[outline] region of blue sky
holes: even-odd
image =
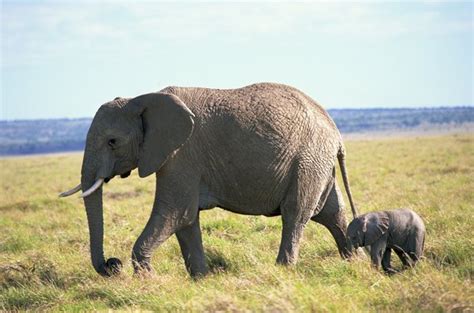
[[[217,3],[129,1],[122,2],[78,1],[2,1],[2,54],[1,58],[2,80],[0,119],[21,119],[93,116],[99,106],[117,96],[130,97],[158,90],[168,85],[234,88],[257,82],[268,81],[290,84],[304,91],[327,108],[456,106],[473,104],[473,2],[444,2],[387,2],[383,1],[279,3],[267,2],[221,2]]]

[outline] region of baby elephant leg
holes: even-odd
[[[406,250],[411,260],[412,266],[414,266],[416,262],[418,262],[420,259],[422,255],[424,246],[425,235],[424,231],[420,230],[419,230],[411,237],[410,237],[407,243],[407,250]]]
[[[416,263],[420,259],[422,247],[423,243],[422,238],[413,237],[408,239],[407,244],[403,247],[394,247],[394,249],[403,264],[404,268],[414,267]]]
[[[391,267],[391,251],[393,251],[389,248],[387,248],[384,253],[383,255],[382,262],[382,267],[385,272],[390,275],[393,274],[397,273],[397,271]]]
[[[394,250],[400,259],[402,263],[404,268],[412,267],[413,265],[414,264],[409,255],[403,248],[396,246],[398,247],[394,247]]]
[[[387,246],[386,239],[387,241],[386,236],[382,236],[381,238],[371,245],[370,251],[371,255],[371,259],[373,266],[377,269],[381,267],[382,263],[382,259],[386,250]]]

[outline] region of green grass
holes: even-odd
[[[154,178],[139,179],[135,172],[128,180],[114,179],[104,189],[106,257],[116,256],[125,262],[124,273],[117,277],[106,279],[96,274],[90,264],[87,225],[82,201],[76,196],[64,199],[57,198],[58,193],[78,183],[82,156],[78,154],[12,158],[0,160],[1,173],[0,192],[0,310],[35,310],[84,311],[113,309],[167,311],[328,311],[339,312],[446,311],[473,308],[474,302],[473,274],[474,184],[474,135],[460,135],[347,142],[349,175],[355,199],[361,212],[410,206],[421,215],[427,226],[425,257],[416,268],[388,277],[372,269],[367,259],[360,258],[348,263],[340,259],[334,242],[328,231],[314,222],[307,226],[300,251],[300,258],[296,267],[286,268],[275,265],[281,230],[280,219],[237,215],[218,209],[203,212],[201,219],[204,244],[212,274],[195,282],[186,273],[176,238],[171,238],[156,250],[153,258],[154,276],[145,279],[133,276],[129,260],[133,244],[143,228],[150,213],[154,192]]]

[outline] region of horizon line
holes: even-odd
[[[407,107],[366,107],[346,108],[348,107],[342,108],[323,108],[327,111],[346,110],[346,111],[351,110],[409,110],[432,109],[457,109],[468,108],[474,109],[473,103],[468,105],[464,105],[448,106],[444,105],[438,106],[429,106]],[[88,117],[62,117],[40,118],[22,118],[4,119],[0,119],[0,122],[11,122],[34,121],[59,120],[72,120],[93,119],[93,115]]]

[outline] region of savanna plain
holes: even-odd
[[[404,207],[411,207],[424,219],[427,229],[424,257],[417,267],[389,277],[371,268],[368,258],[358,257],[350,262],[341,260],[331,234],[321,225],[311,222],[306,226],[298,264],[290,268],[274,265],[281,234],[281,219],[238,215],[217,208],[200,213],[203,239],[211,274],[203,279],[192,280],[186,272],[176,238],[172,237],[155,251],[152,262],[156,273],[150,278],[135,277],[129,260],[133,244],[143,228],[149,216],[154,195],[154,176],[140,180],[135,172],[127,179],[116,178],[104,186],[105,236],[104,246],[106,257],[119,257],[124,263],[124,271],[118,277],[104,278],[95,273],[90,264],[86,216],[82,200],[75,196],[59,200],[57,194],[79,183],[82,154],[75,154],[6,158],[0,160],[0,311],[26,310],[79,311],[116,309],[123,310],[236,312],[249,311],[291,312],[296,311],[373,312],[416,311],[474,311],[473,265],[474,195],[474,134],[465,133],[450,135],[346,141],[348,170],[353,193],[359,212]],[[346,217],[350,220],[350,209],[346,208]]]

